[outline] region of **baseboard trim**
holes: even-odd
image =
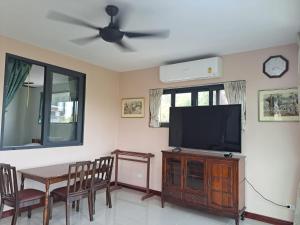
[[[245,213],[245,217],[251,219],[267,223],[277,225],[293,225],[293,222],[286,221],[270,217],[262,215],[249,212],[246,211]]]
[[[293,225],[293,222],[286,221],[270,217],[246,211],[245,214],[245,218],[251,219],[275,225]],[[125,183],[119,182],[118,181],[118,186],[145,193],[146,191],[144,187],[137,186]],[[3,212],[2,217],[3,218],[13,216],[15,210],[11,209]],[[159,191],[150,189],[150,193],[151,193],[157,196],[161,196],[161,192]],[[32,207],[32,209],[37,209],[35,208],[43,207],[43,204],[39,204]],[[26,206],[25,208],[21,208],[21,212],[26,212],[27,210]],[[113,187],[115,182],[111,182],[111,186]]]

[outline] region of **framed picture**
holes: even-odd
[[[122,99],[122,117],[125,118],[143,118],[144,116],[144,98],[124,98],[126,99]]]
[[[298,95],[298,88],[291,88],[289,89],[267,90],[263,90],[259,91],[259,121],[299,121]]]

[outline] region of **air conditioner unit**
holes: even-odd
[[[160,80],[165,83],[184,81],[194,80],[201,79],[206,79],[217,78],[222,76],[222,57],[214,57],[210,58],[192,61],[174,64],[161,66],[160,69]]]

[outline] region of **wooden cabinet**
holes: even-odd
[[[162,192],[162,207],[164,207],[164,202],[166,201],[185,206],[201,209],[213,213],[234,218],[237,224],[239,224],[239,216],[243,216],[245,209],[245,199],[244,195],[245,191],[245,175],[244,171],[245,161],[245,157],[241,156],[235,156],[232,158],[224,158],[223,154],[213,153],[209,153],[198,151],[184,151],[176,153],[169,151],[163,151],[163,157]]]

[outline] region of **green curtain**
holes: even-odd
[[[32,65],[17,59],[11,58],[9,58],[8,61],[7,68],[7,72],[6,76],[9,78],[7,78],[6,87],[6,92],[4,101],[5,103],[5,109],[13,99],[15,95],[18,90],[22,86],[28,75],[31,69]]]

